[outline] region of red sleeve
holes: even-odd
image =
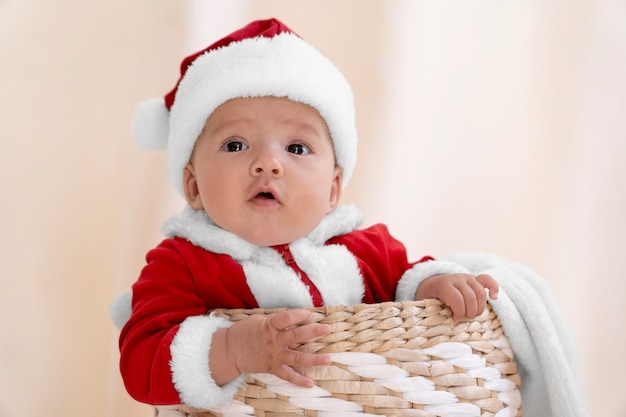
[[[228,256],[210,253],[182,239],[166,239],[146,255],[147,263],[133,289],[132,315],[120,333],[120,369],[127,390],[132,397],[141,402],[158,405],[180,403],[179,396],[172,383],[170,345],[181,323],[188,317],[206,314],[207,310],[219,307],[239,308],[258,307],[245,281],[241,266]]]
[[[391,236],[386,226],[382,224],[377,224],[366,229],[357,231],[331,239],[328,243],[343,244],[355,255],[365,283],[365,291],[362,302],[367,303],[394,301],[397,284],[404,272],[413,266],[417,262],[409,263],[405,247],[402,243]],[[420,262],[433,259],[427,256],[418,261]]]

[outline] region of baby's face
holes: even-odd
[[[187,199],[192,208],[205,210],[217,225],[259,246],[270,246],[292,242],[312,231],[326,215],[337,206],[341,193],[341,168],[336,166],[333,145],[324,120],[312,107],[283,98],[264,97],[233,99],[223,104],[212,113],[196,143],[190,162],[185,169],[184,184]]]

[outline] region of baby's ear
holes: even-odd
[[[330,193],[329,204],[330,211],[334,210],[339,204],[342,193],[343,188],[342,187],[343,169],[339,166],[335,166],[334,171],[334,175]]]
[[[197,180],[193,166],[189,162],[186,166],[184,170],[183,184],[185,196],[188,203],[191,207],[197,210],[203,209],[203,205],[200,196]]]

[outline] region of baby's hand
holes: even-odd
[[[440,300],[450,307],[453,313],[453,319],[458,320],[464,317],[473,318],[481,314],[484,310],[486,306],[486,299],[485,288],[489,290],[489,295],[491,299],[496,299],[498,295],[498,291],[499,287],[496,281],[489,275],[484,274],[476,276],[468,274],[444,274],[432,276],[424,280],[419,286],[416,292],[416,300],[420,300],[428,298],[436,298]]]
[[[294,384],[306,387],[312,387],[314,382],[296,371],[292,367],[305,367],[331,364],[329,355],[304,353],[289,349],[290,345],[302,343],[314,338],[330,334],[330,326],[323,324],[311,324],[296,326],[308,320],[311,314],[309,310],[287,310],[273,315],[253,315],[234,324],[228,329],[226,336],[226,346],[229,357],[234,363],[239,373],[249,372],[270,373]]]

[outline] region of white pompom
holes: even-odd
[[[114,300],[111,304],[109,308],[109,313],[112,320],[116,327],[120,330],[124,326],[130,317],[132,312],[132,290],[126,290],[116,296]]]
[[[142,149],[151,150],[163,150],[167,148],[167,143],[169,132],[169,111],[166,106],[163,98],[155,98],[141,102],[136,108],[133,117],[133,124],[132,129],[135,140]]]

